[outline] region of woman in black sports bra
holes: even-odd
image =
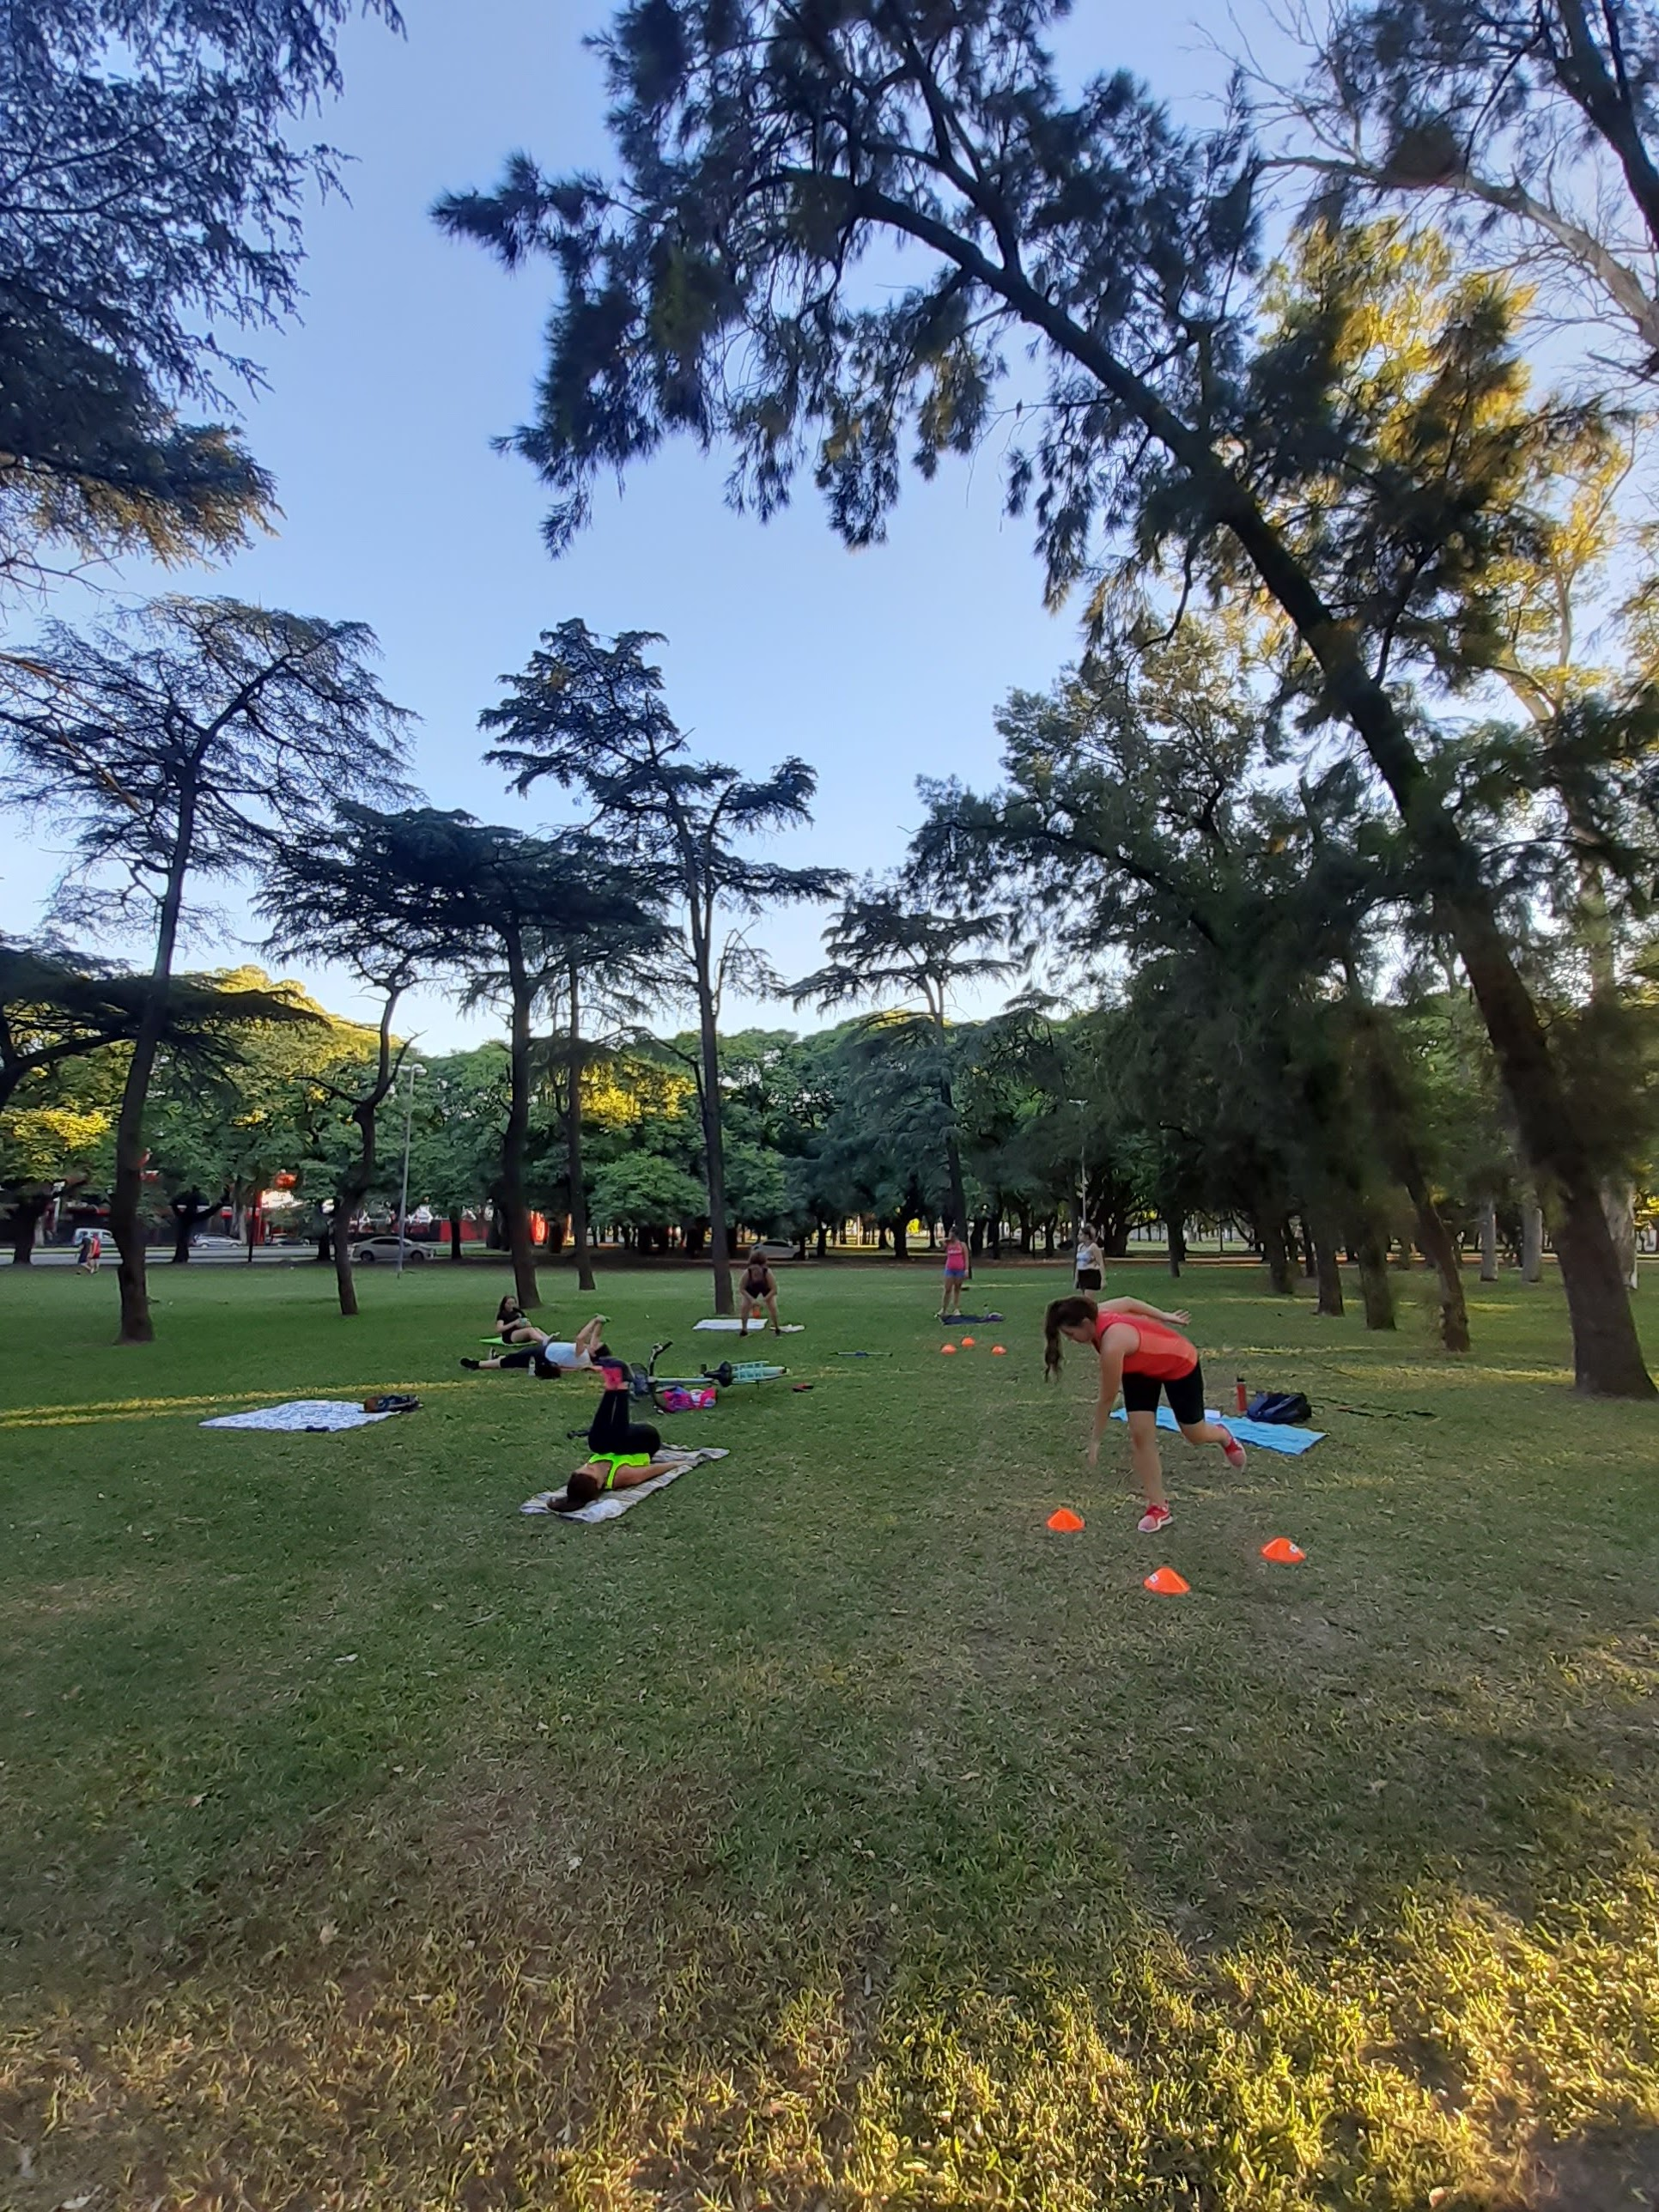
[[[755,1246],[751,1251],[747,1267],[739,1285],[740,1335],[747,1335],[750,1319],[757,1316],[763,1306],[769,1316],[774,1334],[781,1334],[776,1304],[777,1287],[761,1245]]]

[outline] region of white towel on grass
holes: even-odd
[[[241,1413],[204,1419],[200,1425],[204,1427],[287,1431],[343,1431],[396,1417],[392,1413],[368,1413],[360,1404],[331,1401],[298,1401]]]
[[[696,1330],[737,1333],[743,1328],[740,1318],[724,1316],[701,1320],[693,1325]],[[804,1333],[805,1324],[781,1324],[781,1334]],[[761,1323],[750,1323],[751,1334],[763,1334],[768,1332]]]
[[[679,1462],[648,1483],[605,1493],[587,1505],[574,1511],[556,1515],[561,1521],[593,1524],[613,1520],[631,1509],[634,1504],[659,1491],[702,1461],[720,1461],[729,1455],[724,1448],[711,1448],[685,1454]],[[522,1515],[545,1515],[554,1512],[552,1500],[565,1494],[558,1489],[537,1494],[519,1509]],[[659,1456],[671,1456],[665,1451]]]

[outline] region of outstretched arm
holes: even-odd
[[[1130,1346],[1123,1340],[1113,1344],[1114,1331],[1109,1330],[1099,1348],[1100,1388],[1087,1455],[1089,1466],[1097,1465],[1101,1441],[1121,1391],[1123,1360]]]
[[[1119,1297],[1100,1302],[1099,1310],[1105,1313],[1121,1313],[1130,1316],[1139,1316],[1172,1324],[1185,1324],[1191,1317],[1187,1310],[1167,1311],[1131,1297]]]
[[[671,1471],[678,1462],[672,1461],[653,1459],[642,1468],[617,1468],[611,1487],[614,1490],[623,1490],[644,1485]]]

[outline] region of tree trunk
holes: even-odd
[[[1635,1212],[1635,1194],[1633,1186],[1627,1176],[1618,1176],[1607,1182],[1602,1189],[1603,1208],[1624,1280],[1631,1291],[1639,1287]]]
[[[1328,1224],[1322,1221],[1317,1230],[1310,1232],[1315,1260],[1315,1274],[1317,1288],[1316,1314],[1328,1317],[1344,1317],[1346,1309],[1340,1267],[1337,1234]]]
[[[145,1112],[164,1023],[166,1000],[193,840],[196,805],[193,786],[186,782],[180,792],[179,812],[158,921],[156,943],[148,990],[134,1041],[117,1120],[114,1173],[110,1205],[110,1232],[118,1249],[120,1316],[118,1343],[149,1343],[155,1338],[147,1286],[146,1246],[142,1217]]]
[[[1522,1281],[1527,1284],[1537,1284],[1541,1280],[1543,1269],[1544,1225],[1542,1207],[1534,1197],[1528,1196],[1522,1206],[1521,1272]]]
[[[332,1241],[332,1255],[339,1310],[343,1317],[355,1317],[359,1312],[353,1264],[349,1224],[361,1194],[368,1186],[358,1183],[359,1169],[343,1177],[336,1194],[333,1219],[336,1225]]]
[[[1305,1280],[1313,1281],[1316,1279],[1317,1267],[1314,1235],[1307,1218],[1304,1214],[1289,1227],[1293,1249],[1299,1242],[1302,1277]]]
[[[31,1266],[39,1224],[51,1202],[49,1194],[32,1199],[19,1199],[14,1209],[12,1224],[12,1265],[21,1267]]]
[[[514,1269],[515,1293],[521,1310],[528,1312],[540,1304],[525,1179],[531,1098],[531,993],[521,947],[514,936],[507,942],[511,989],[509,1110],[501,1143],[501,1190],[508,1245]]]
[[[1489,1197],[1482,1204],[1480,1217],[1480,1281],[1496,1284],[1499,1280],[1497,1212],[1495,1201]]]
[[[450,1229],[451,1258],[453,1265],[463,1262],[463,1222],[464,1208],[453,1206],[448,1210],[448,1221]]]
[[[1188,1255],[1188,1249],[1184,1217],[1179,1211],[1171,1209],[1165,1215],[1168,1270],[1172,1278],[1179,1279]]]
[[[596,1287],[589,1243],[589,1231],[582,1158],[582,1122],[580,1085],[583,1065],[580,1024],[580,969],[573,961],[568,971],[569,1021],[566,1114],[566,1143],[571,1237],[580,1290],[591,1293]]]
[[[1268,1269],[1272,1290],[1276,1295],[1288,1297],[1294,1296],[1292,1255],[1285,1222],[1276,1216],[1268,1216],[1261,1222],[1261,1241],[1264,1258]]]
[[[817,1258],[822,1261],[827,1256],[828,1242],[827,1237],[827,1225],[821,1217],[817,1224]]]
[[[899,1216],[892,1225],[892,1248],[896,1259],[902,1261],[908,1259],[908,1216]]]
[[[964,1235],[968,1228],[968,1212],[958,1139],[952,1126],[946,1134],[946,1151],[951,1218],[946,1224],[947,1234]],[[947,1110],[954,1112],[948,1085],[942,1088]]]
[[[702,1077],[700,1101],[705,1152],[705,1171],[708,1195],[710,1257],[715,1316],[730,1316],[734,1310],[724,1175],[724,1155],[718,1039],[708,933],[699,929],[694,947],[700,1034]]]
[[[331,1227],[326,1223],[319,1232],[316,1239],[317,1249],[316,1256],[318,1264],[331,1265],[332,1261],[333,1244]]]
[[[1458,1354],[1470,1351],[1470,1340],[1459,1251],[1419,1171],[1414,1170],[1407,1186],[1416,1214],[1419,1243],[1439,1279],[1442,1340],[1445,1349]]]
[[[1397,1325],[1392,1286],[1388,1274],[1386,1243],[1375,1220],[1368,1218],[1357,1229],[1354,1245],[1367,1330],[1392,1332]]]

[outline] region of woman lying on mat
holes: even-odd
[[[1191,1445],[1218,1444],[1236,1472],[1246,1467],[1247,1455],[1229,1430],[1206,1417],[1201,1367],[1196,1348],[1177,1328],[1189,1318],[1184,1311],[1167,1312],[1131,1297],[1099,1300],[1082,1294],[1054,1300],[1045,1314],[1046,1374],[1052,1382],[1060,1374],[1062,1339],[1093,1348],[1098,1355],[1099,1389],[1087,1459],[1091,1468],[1097,1463],[1100,1443],[1120,1391],[1125,1406],[1132,1462],[1144,1494],[1146,1510],[1137,1527],[1141,1533],[1158,1533],[1173,1517],[1164,1489],[1156,1416],[1160,1395],[1165,1395],[1183,1438]]]
[[[580,1330],[574,1342],[554,1340],[529,1323],[520,1322],[512,1347],[483,1359],[463,1358],[460,1364],[468,1370],[479,1370],[529,1367],[543,1379],[568,1371],[591,1370],[595,1364],[594,1353],[601,1352],[605,1316],[596,1316]]]
[[[652,1425],[631,1422],[629,1418],[629,1382],[626,1369],[615,1364],[601,1367],[602,1391],[599,1405],[587,1434],[591,1457],[567,1482],[562,1502],[553,1504],[556,1511],[574,1511],[589,1504],[606,1492],[640,1486],[683,1463],[683,1455],[659,1457],[663,1444],[659,1431]]]

